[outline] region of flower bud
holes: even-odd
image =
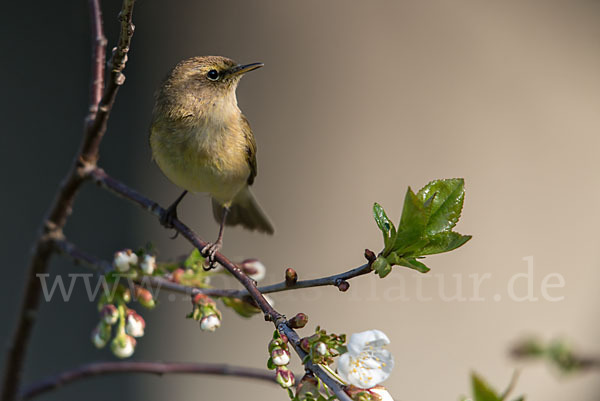
[[[220,317],[215,314],[210,314],[212,315],[205,316],[201,318],[200,322],[200,326],[201,330],[214,332],[216,329],[220,327],[221,323]]]
[[[353,401],[381,401],[379,395],[371,393],[368,389],[359,388],[353,385],[348,385],[350,386],[345,387],[344,391],[348,394]]]
[[[178,268],[172,272],[171,277],[171,281],[175,282],[176,283],[181,283],[181,280],[185,272],[184,269],[180,268]]]
[[[144,335],[145,323],[144,319],[138,314],[134,310],[129,310],[128,312],[125,329],[126,333],[134,337],[141,337]]]
[[[317,342],[314,347],[315,351],[316,352],[321,355],[324,356],[328,355],[328,348],[326,344],[322,342]]]
[[[306,373],[302,378],[300,382],[298,383],[296,391],[296,398],[300,401],[316,400],[319,396],[318,381],[312,373]]]
[[[275,338],[271,340],[268,345],[268,351],[271,352],[275,349],[283,349],[287,347],[286,345],[281,338]]]
[[[126,250],[119,251],[115,253],[113,263],[116,270],[122,273],[129,271],[130,267],[138,263],[138,258],[136,254],[131,251],[131,249],[124,249]]]
[[[296,271],[292,268],[287,268],[285,272],[285,285],[289,287],[295,285],[298,279],[298,276]]]
[[[290,353],[288,350],[280,348],[276,348],[278,349],[274,349],[271,353],[271,358],[274,365],[279,366],[284,366],[289,364],[290,360]]]
[[[342,280],[337,286],[339,290],[339,291],[344,292],[348,290],[350,285],[348,282],[349,281]]]
[[[381,386],[378,385],[370,389],[369,390],[370,393],[378,397],[378,401],[394,401],[391,395],[387,390],[385,387]]]
[[[260,281],[265,278],[266,272],[266,267],[259,261],[255,259],[248,259],[241,262],[240,267],[241,269],[247,276],[256,281]]]
[[[374,252],[369,249],[365,249],[364,254],[365,257],[369,263],[373,263],[376,259],[376,256]]]
[[[118,309],[112,304],[105,304],[100,312],[100,314],[102,319],[106,324],[111,325],[115,324],[118,320],[119,316]]]
[[[206,306],[215,306],[216,304],[214,300],[210,297],[204,294],[200,293],[198,293],[193,297],[192,302],[197,305]]]
[[[308,352],[310,351],[310,342],[308,337],[305,337],[300,340],[300,346],[303,351]]]
[[[156,304],[151,293],[151,292],[144,288],[137,286],[134,288],[136,300],[143,306],[150,309],[155,308]]]
[[[308,316],[303,313],[299,313],[296,315],[288,321],[289,327],[296,329],[302,328],[306,325],[308,321]]]
[[[122,334],[115,337],[112,342],[111,347],[113,354],[119,358],[126,358],[131,356],[134,352],[136,344],[136,340],[132,337],[126,334]]]
[[[295,378],[292,372],[285,366],[278,366],[276,370],[276,381],[280,384],[282,388],[288,388],[293,386],[295,382]]]
[[[122,300],[126,303],[129,303],[131,300],[131,293],[129,289],[127,288],[126,288],[122,291],[121,296]]]
[[[101,321],[94,329],[91,334],[91,339],[94,345],[98,348],[103,348],[107,343],[110,338],[111,334],[111,329],[109,325]]]
[[[140,265],[142,272],[148,275],[152,275],[154,271],[156,268],[156,257],[152,255],[146,254],[143,259]]]

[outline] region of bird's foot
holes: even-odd
[[[177,214],[176,205],[171,205],[160,218],[160,224],[166,228],[168,229],[172,229],[174,228],[173,224],[173,220],[177,219]],[[169,238],[174,239],[178,236],[178,234],[180,233],[176,230],[174,235]]]
[[[217,252],[221,249],[222,245],[222,240],[219,240],[214,243],[209,243],[202,249],[201,254],[206,258],[205,261],[204,270],[207,271],[212,269],[216,267],[216,263],[215,256]]]

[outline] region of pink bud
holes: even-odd
[[[112,325],[116,323],[118,319],[119,315],[117,308],[112,304],[105,304],[100,313],[101,316],[104,322],[110,325]]]
[[[296,271],[292,268],[287,268],[285,272],[285,282],[288,287],[295,285],[298,279],[298,276]]]
[[[295,382],[295,378],[292,372],[285,366],[278,366],[276,370],[276,381],[284,388],[288,388],[293,386]]]
[[[290,327],[295,329],[302,328],[306,325],[308,321],[308,316],[303,313],[299,313],[296,315],[288,321],[289,327]]]

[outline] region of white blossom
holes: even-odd
[[[219,318],[216,314],[212,314],[202,318],[200,322],[200,326],[201,330],[206,331],[210,331],[212,332],[219,328],[221,324],[221,322]]]
[[[385,387],[379,386],[378,386],[369,390],[370,392],[379,396],[381,400],[382,401],[394,401],[392,397]]]
[[[144,256],[142,263],[141,261],[140,267],[143,273],[150,275],[153,273],[156,267],[156,257],[148,254],[147,254],[145,255]]]
[[[277,366],[284,366],[289,364],[290,360],[290,354],[288,350],[283,349],[279,348],[272,351],[271,356],[273,364]]]
[[[127,316],[127,320],[125,328],[126,332],[131,336],[136,337],[142,337],[144,334],[145,322],[143,318],[139,315],[135,313],[132,313]]]
[[[394,365],[393,355],[382,347],[390,343],[388,337],[382,332],[378,330],[370,330],[352,334],[347,346],[348,352],[341,355],[338,359],[338,372],[341,378],[348,383],[360,388],[367,389],[373,387],[387,379],[391,373]]]
[[[266,272],[266,268],[263,263],[255,259],[250,259],[242,262],[243,271],[247,274],[247,276],[256,281],[260,281],[265,278]]]
[[[132,265],[137,264],[138,260],[138,256],[129,249],[119,251],[115,253],[114,258],[113,264],[118,271],[123,273],[128,271]]]
[[[328,349],[325,343],[321,342],[318,342],[315,348],[316,352],[323,356],[327,355],[328,353]]]
[[[134,352],[136,343],[136,340],[132,337],[128,335],[124,334],[125,335],[115,337],[111,344],[111,349],[114,355],[120,358],[127,358],[131,356]]]
[[[106,335],[105,337],[102,332],[99,328],[95,328],[92,333],[92,341],[94,345],[98,348],[102,348],[106,345],[107,341]]]

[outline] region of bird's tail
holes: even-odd
[[[263,233],[274,234],[274,228],[247,186],[236,195],[228,212],[225,224],[229,226],[241,225],[247,229],[252,231],[256,230]],[[224,213],[223,206],[216,200],[212,199],[213,214],[216,221],[220,224]]]

